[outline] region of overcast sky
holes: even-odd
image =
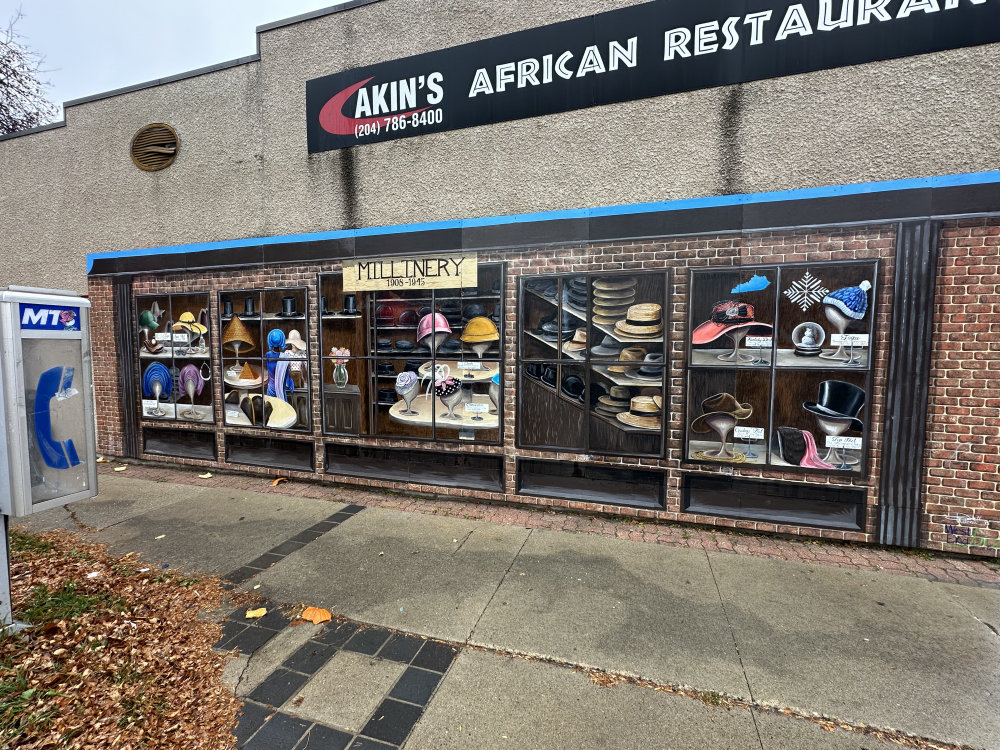
[[[45,79],[50,82],[46,97],[60,107],[64,102],[256,53],[256,26],[338,4],[337,0],[170,0],[166,2],[145,2],[141,0],[0,0],[0,22],[4,27],[20,6],[24,17],[15,27],[28,46],[45,56]]]

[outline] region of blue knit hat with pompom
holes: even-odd
[[[843,288],[830,293],[822,300],[824,304],[832,305],[849,317],[858,320],[862,319],[865,315],[868,305],[867,291],[871,289],[871,283],[865,279],[858,286]]]

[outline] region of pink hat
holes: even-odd
[[[440,313],[434,313],[433,315],[427,314],[420,319],[417,330],[417,340],[418,342],[425,338],[433,332],[445,332],[450,334],[452,332],[448,321],[444,315]]]

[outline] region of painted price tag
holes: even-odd
[[[745,345],[750,348],[770,348],[772,345],[772,337],[747,336],[745,339]]]
[[[178,343],[182,343],[186,344],[189,340],[188,334],[184,333],[173,333],[173,342]]]
[[[242,416],[244,416],[241,411],[237,410],[227,409],[226,414],[228,420],[238,420]]]
[[[143,399],[142,402],[143,412],[148,413],[157,410],[158,402],[155,400]]]
[[[162,342],[167,342],[171,341],[172,334],[168,332],[162,333],[155,333],[154,336],[155,341]]]
[[[457,369],[464,370],[472,371],[484,369],[482,363],[478,362],[465,362],[461,361],[457,363]]]
[[[835,346],[852,346],[865,348],[869,347],[869,334],[831,334],[831,344]]]
[[[734,438],[738,440],[763,440],[765,436],[764,428],[736,426],[733,431]]]
[[[856,437],[834,436],[826,436],[825,447],[832,448],[841,448],[859,450],[862,448],[862,438]]]
[[[465,411],[471,413],[487,413],[491,405],[482,403],[465,403]]]

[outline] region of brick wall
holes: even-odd
[[[109,278],[91,278],[89,284],[88,295],[91,302],[90,318],[97,425],[97,452],[107,455],[123,455],[123,442],[120,428],[121,380],[118,369],[122,366],[130,366],[132,358],[119,359],[115,337],[114,282]]]
[[[982,218],[948,222],[942,225],[934,317],[934,334],[924,484],[925,515],[921,533],[927,547],[996,557],[1000,556],[1000,498],[997,478],[1000,467],[1000,311],[997,293],[1000,289],[1000,218]]]
[[[672,324],[668,374],[671,400],[666,458],[657,460],[523,450],[515,448],[517,400],[515,370],[517,311],[512,304],[506,309],[504,378],[505,388],[503,443],[493,446],[376,438],[324,438],[330,442],[481,453],[505,456],[507,493],[487,493],[436,486],[365,480],[341,476],[327,476],[329,480],[387,488],[625,515],[864,542],[874,542],[874,512],[869,512],[866,530],[856,533],[687,514],[680,512],[680,487],[683,473],[717,473],[822,484],[848,484],[866,489],[869,508],[875,504],[880,469],[878,450],[873,450],[868,478],[812,476],[744,466],[710,466],[687,463],[683,460],[683,405],[685,401],[685,363],[688,328],[687,292],[690,268],[775,264],[808,261],[880,260],[877,311],[874,334],[873,385],[866,408],[871,427],[871,443],[877,447],[881,439],[887,335],[891,313],[896,226],[885,225],[842,229],[754,233],[590,245],[573,245],[480,253],[480,262],[503,261],[507,264],[506,300],[515,300],[519,275],[528,275],[638,269],[672,269]],[[667,474],[666,509],[654,510],[514,495],[516,460],[518,456],[592,463],[620,467],[662,468]],[[213,330],[219,331],[218,291],[259,287],[304,286],[308,288],[311,321],[318,301],[316,274],[340,269],[336,262],[191,274],[148,275],[135,278],[134,294],[210,292]],[[219,455],[223,455],[224,434],[276,435],[265,430],[222,426],[220,366],[216,361],[214,382]],[[322,475],[322,425],[319,400],[313,399],[313,431],[301,437],[317,444],[315,473]],[[319,331],[309,325],[312,393],[320,392]],[[103,410],[99,416],[108,446],[115,426],[107,417],[117,412]],[[317,479],[316,474],[253,468],[263,474]],[[175,459],[159,460],[224,468],[225,464]],[[176,429],[206,429],[193,425],[177,424]],[[92,280],[92,289],[105,282]],[[143,422],[162,427],[163,422]]]

